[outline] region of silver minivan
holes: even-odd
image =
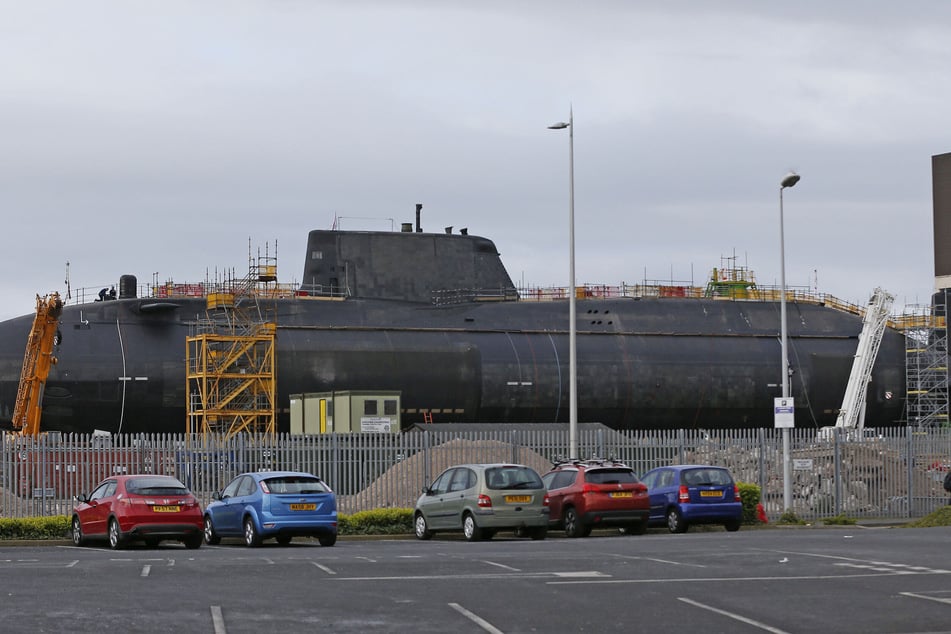
[[[537,541],[546,537],[549,518],[549,500],[547,490],[538,473],[529,467],[517,464],[495,463],[491,464],[463,464],[450,467],[438,476],[431,485],[423,489],[414,509],[414,522],[416,538],[423,540],[429,539],[436,532],[461,530],[468,541],[490,539],[500,530],[513,530],[517,536],[527,536]]]

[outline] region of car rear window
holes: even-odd
[[[186,486],[174,478],[158,477],[143,477],[130,479],[126,483],[126,489],[128,493],[140,495],[185,495],[190,493]]]
[[[302,476],[280,476],[282,477],[268,478],[262,482],[265,486],[265,490],[270,493],[281,494],[299,494],[324,493],[330,490],[319,478]]]
[[[585,472],[585,479],[588,483],[599,484],[636,483],[639,481],[633,471],[629,469],[609,468],[602,469],[592,469]]]
[[[721,469],[691,469],[682,472],[682,482],[689,486],[712,485],[732,485],[733,481],[728,471]]]
[[[488,489],[540,489],[545,488],[540,476],[531,468],[520,466],[501,466],[486,469],[486,485]]]

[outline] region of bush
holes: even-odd
[[[802,520],[791,510],[786,510],[780,517],[777,522],[778,524],[793,525],[803,525],[807,523]]]
[[[760,524],[756,507],[760,504],[761,498],[761,490],[758,485],[749,483],[739,482],[737,484],[743,507],[743,515],[742,520],[744,524]]]
[[[0,518],[0,539],[22,539],[31,540],[60,539],[67,538],[70,533],[70,518],[66,516],[50,516],[48,517],[13,518]]]
[[[351,515],[338,515],[338,534],[343,535],[380,535],[407,534],[413,532],[413,509],[405,508],[386,508],[358,512]]]

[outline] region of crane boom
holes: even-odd
[[[21,434],[35,436],[39,434],[43,392],[52,365],[57,362],[52,353],[55,341],[59,317],[63,308],[63,303],[58,293],[54,292],[44,297],[37,295],[36,315],[28,338],[12,420],[14,429],[19,430]]]
[[[887,323],[889,313],[894,297],[880,288],[876,288],[870,300],[863,319],[863,325],[845,394],[838,415],[835,428],[851,430],[864,428],[864,414],[867,386],[871,378],[872,371],[882,340]]]

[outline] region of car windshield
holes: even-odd
[[[486,486],[490,489],[540,489],[545,487],[539,475],[533,470],[527,467],[509,466],[491,467],[486,470]]]
[[[322,493],[329,492],[329,488],[318,478],[305,476],[281,476],[263,480],[262,483],[266,492],[277,494],[303,494]]]
[[[126,484],[127,493],[141,495],[188,495],[189,491],[186,486],[174,478],[160,477],[144,477],[129,479]]]
[[[682,472],[683,483],[691,486],[718,485],[724,486],[733,484],[732,479],[728,472],[722,469],[695,469]]]
[[[629,469],[607,468],[605,469],[596,469],[588,470],[585,475],[585,480],[590,483],[598,484],[636,483],[639,481],[633,471]]]

